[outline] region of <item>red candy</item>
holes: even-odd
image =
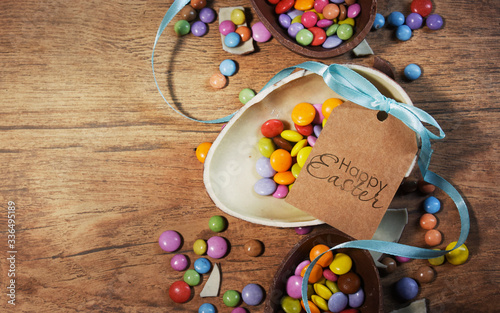
[[[302,126],[295,124],[294,123],[295,128],[297,131],[297,132],[306,137],[312,135],[313,131],[313,125],[311,124],[307,124],[309,125]]]
[[[312,27],[307,29],[313,33],[313,40],[311,44],[311,46],[319,46],[323,44],[327,38],[326,33],[322,28],[316,27]]]
[[[280,120],[275,119],[271,119],[267,121],[261,126],[261,131],[264,136],[270,138],[275,137],[281,134],[281,133],[284,129],[284,125],[283,124]]]
[[[427,16],[431,13],[432,9],[432,2],[429,0],[413,0],[410,6],[410,8],[413,13],[417,13],[423,17]]]
[[[177,303],[184,303],[188,301],[191,296],[191,289],[189,285],[186,282],[182,281],[176,281],[170,286],[169,291],[169,295],[172,300]]]
[[[281,14],[286,12],[292,8],[294,6],[295,0],[280,0],[277,4],[275,8],[275,9],[276,14]]]

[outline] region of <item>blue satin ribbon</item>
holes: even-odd
[[[174,16],[178,14],[183,7],[190,3],[190,0],[175,0],[164,16],[161,22],[157,32],[152,51],[151,63],[154,80],[158,91],[165,102],[171,108],[177,113],[188,119],[198,122],[214,124],[217,123],[224,123],[230,120],[234,113],[222,118],[211,120],[199,120],[188,116],[178,110],[167,101],[161,90],[157,81],[155,72],[154,63],[154,55],[156,46],[159,39],[164,30],[173,18]]]

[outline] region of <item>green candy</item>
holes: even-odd
[[[190,269],[186,271],[183,278],[186,283],[191,286],[195,286],[199,284],[200,284],[201,279],[200,274],[193,269]]]
[[[347,24],[342,24],[341,26],[340,24],[337,30],[337,35],[339,38],[343,40],[347,40],[352,37],[353,33],[353,28],[351,25]]]
[[[182,36],[188,34],[190,31],[190,27],[191,27],[188,21],[184,20],[180,20],[176,22],[174,26],[174,30],[178,36]]]
[[[299,31],[296,36],[296,40],[300,45],[307,46],[311,44],[313,40],[313,36],[312,32],[306,29],[303,29]]]
[[[295,299],[289,296],[284,296],[281,300],[281,306],[283,310],[287,313],[300,313],[302,309],[299,299]]]
[[[339,24],[334,24],[330,26],[326,31],[326,35],[329,36],[335,35],[339,26]]]
[[[225,305],[229,307],[233,307],[237,306],[240,302],[241,297],[239,292],[234,290],[229,290],[225,292],[223,296],[223,301]]]
[[[239,95],[239,99],[242,104],[246,104],[249,101],[255,96],[255,92],[252,90],[248,88],[244,88],[244,89],[240,91]]]
[[[271,154],[275,151],[275,146],[271,138],[263,137],[259,140],[258,145],[258,147],[261,154],[265,157],[270,158]]]
[[[209,228],[214,232],[221,232],[225,230],[227,226],[227,221],[223,216],[215,215],[216,216],[212,216],[209,221]]]

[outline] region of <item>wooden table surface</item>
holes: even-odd
[[[173,271],[169,263],[173,253],[162,252],[157,239],[164,230],[173,229],[183,234],[184,244],[180,251],[195,261],[192,244],[198,238],[208,239],[212,235],[207,222],[212,215],[221,214],[227,218],[230,227],[222,234],[232,244],[230,254],[218,261],[222,271],[221,293],[229,289],[241,290],[249,282],[257,283],[267,289],[283,256],[301,237],[292,229],[257,225],[229,216],[218,209],[206,193],[202,178],[203,166],[196,158],[193,150],[201,142],[215,140],[222,126],[193,122],[178,115],[163,102],[154,84],[151,68],[151,52],[157,28],[172,1],[94,1],[21,1],[5,0],[0,2],[0,154],[1,252],[0,259],[1,311],[30,312],[196,312],[200,304],[207,300],[217,306],[219,312],[231,312],[222,303],[222,297],[201,299],[198,295],[204,284],[194,287],[195,297],[186,304],[176,304],[165,294],[172,282],[182,279],[182,273]],[[422,285],[418,298],[427,298],[430,312],[498,311],[499,282],[498,247],[499,153],[499,22],[500,6],[498,1],[434,1],[434,12],[444,16],[445,27],[437,32],[419,28],[408,42],[398,42],[389,27],[370,32],[366,38],[376,55],[390,62],[396,70],[395,80],[402,85],[417,106],[433,115],[446,133],[447,138],[435,143],[431,169],[447,179],[462,193],[469,207],[471,228],[467,243],[470,253],[468,262],[460,266],[445,264],[436,268],[437,277],[434,282]],[[183,112],[195,118],[212,119],[228,115],[241,107],[237,95],[245,87],[258,91],[280,69],[309,60],[287,50],[274,39],[266,43],[258,43],[256,53],[244,56],[231,55],[222,50],[216,24],[212,24],[208,35],[199,39],[191,35],[177,39],[170,24],[158,44],[155,60],[158,80],[167,98]],[[415,193],[397,198],[393,206],[409,208],[409,222],[400,242],[425,247],[423,232],[417,225],[424,196]],[[412,275],[426,260],[413,260],[382,279],[385,312],[407,305],[393,296],[391,287],[400,277]],[[458,214],[451,202],[441,191],[435,195],[443,200],[443,210],[439,214],[439,229],[445,236],[441,248],[459,236]],[[8,201],[15,202],[15,306],[8,303],[10,257],[8,244]],[[215,90],[209,86],[208,79],[226,57],[238,61],[239,69],[223,90]],[[410,1],[379,0],[378,11],[386,16],[396,9],[408,15]],[[252,25],[259,20],[248,1],[216,1],[208,1],[213,8],[243,5]],[[243,245],[249,239],[260,239],[265,245],[265,253],[256,259],[243,254]],[[405,81],[401,72],[408,63],[418,63],[423,69],[423,76],[414,82]],[[370,58],[355,58],[349,53],[322,62],[369,64]],[[263,312],[264,305],[253,307],[244,306],[251,312]]]

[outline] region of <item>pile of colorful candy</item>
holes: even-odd
[[[318,260],[311,270],[308,282],[308,303],[312,313],[318,313],[322,311],[331,312],[340,312],[349,308],[353,309],[358,308],[363,304],[365,297],[361,278],[354,272],[352,259],[346,253],[332,253],[327,245],[319,244],[310,249],[309,260],[305,260],[296,267],[293,275],[288,278],[286,286],[286,295],[281,300],[282,309],[286,312],[300,312],[304,307],[304,303],[301,299],[301,293],[304,275],[312,260],[326,251]],[[353,310],[350,312],[357,312],[357,310]]]
[[[348,40],[354,34],[355,18],[361,13],[361,6],[353,0],[269,0],[270,3],[275,5],[275,11],[278,16],[278,22],[283,28],[287,29],[288,35],[296,40],[300,45],[307,46],[321,46],[327,49],[334,48],[341,44],[344,40]]]
[[[179,36],[183,36],[191,32],[194,35],[198,37],[204,36],[207,32],[208,28],[207,24],[215,21],[216,17],[215,11],[213,9],[206,7],[206,0],[192,0],[190,4],[186,5],[179,13],[181,19],[176,22],[174,26],[175,33]],[[200,20],[195,20],[198,16]],[[191,21],[194,21],[191,25]]]
[[[254,184],[254,190],[257,194],[265,196],[272,195],[276,198],[280,199],[286,197],[295,180],[298,176],[310,153],[323,127],[334,108],[341,104],[343,101],[336,98],[329,98],[322,104],[299,103],[294,107],[291,117],[296,130],[285,130],[285,125],[282,121],[275,119],[267,120],[261,127],[261,132],[264,137],[259,140],[258,145],[259,151],[263,156],[256,161],[256,171],[262,178]]]

